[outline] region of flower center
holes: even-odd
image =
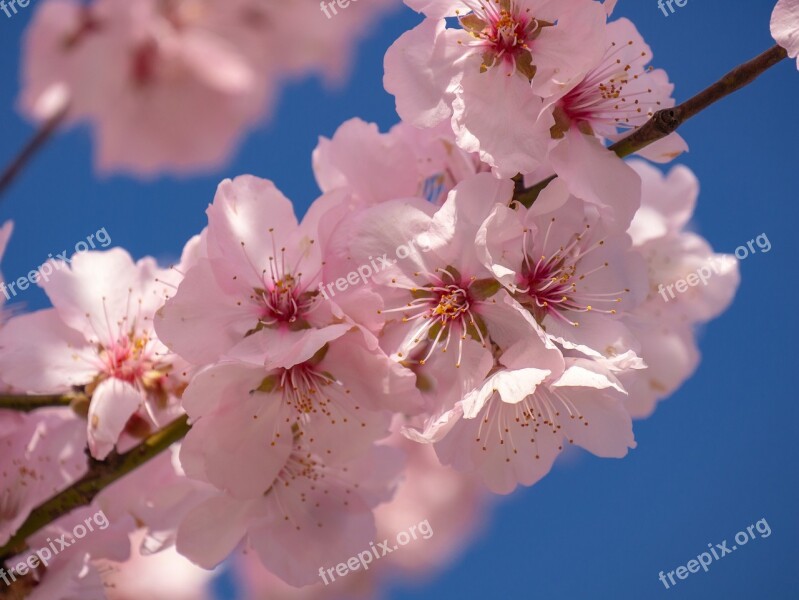
[[[269,256],[269,271],[261,273],[264,287],[255,289],[252,298],[259,305],[258,324],[246,334],[251,334],[266,328],[288,327],[292,329],[302,329],[308,326],[306,318],[317,304],[318,291],[314,290],[307,290],[302,281],[299,259],[293,267],[286,265],[286,247],[281,247],[279,252],[275,246],[272,256]]]
[[[281,394],[283,403],[290,413],[286,418],[294,422],[293,428],[297,428],[311,418],[332,417],[332,402],[325,390],[332,385],[342,385],[331,374],[320,370],[318,366],[327,353],[329,348],[326,344],[312,358],[305,362],[286,369],[281,369],[274,371],[263,379],[259,387],[251,392],[276,393]]]
[[[587,225],[584,233],[573,235],[567,246],[559,246],[555,252],[548,256],[545,251],[546,240],[549,236],[549,229],[540,252],[528,247],[528,229],[524,233],[525,254],[515,298],[529,309],[540,325],[546,316],[561,320],[575,327],[580,326],[572,313],[598,312],[614,316],[617,312],[616,308],[610,308],[623,301],[621,295],[630,291],[597,292],[589,290],[587,286],[593,275],[609,267],[609,261],[600,262],[595,266],[586,266],[585,259],[588,255],[604,247],[606,242],[602,240],[588,244],[584,238],[591,225]],[[554,222],[554,217],[550,223],[550,230]]]
[[[298,297],[295,277],[288,273],[273,283],[273,287],[269,290],[259,290],[263,304],[263,314],[261,319],[265,324],[286,323],[294,323],[302,312],[302,302]]]
[[[599,65],[587,74],[584,80],[559,101],[555,109],[556,124],[553,128],[552,137],[559,138],[575,123],[586,133],[593,134],[610,135],[620,128],[626,129],[639,127],[651,117],[655,111],[667,104],[670,88],[659,83],[648,74],[653,68],[645,66],[651,57],[646,51],[636,47],[634,40],[623,43],[612,42]]]
[[[279,385],[283,392],[285,403],[301,417],[313,414],[331,415],[327,405],[331,402],[324,393],[324,388],[337,382],[331,375],[319,372],[307,363],[283,371],[280,377]]]
[[[146,372],[154,369],[154,363],[150,356],[149,345],[149,340],[146,335],[138,336],[132,335],[122,336],[114,343],[108,347],[100,349],[100,358],[104,363],[107,377],[119,379],[130,383],[134,383],[142,380]]]
[[[529,8],[521,11],[513,0],[475,0],[467,4],[473,12],[459,18],[460,24],[475,40],[468,45],[481,47],[483,54],[483,63],[480,69],[484,71],[502,62],[510,67],[511,72],[517,71],[531,80],[535,74],[531,49],[532,42],[539,36],[544,27],[554,25],[531,17]]]
[[[470,337],[487,347],[488,337],[486,326],[476,310],[485,301],[495,302],[488,299],[497,289],[474,277],[463,277],[452,265],[445,268],[436,268],[433,273],[416,272],[412,275],[425,279],[424,285],[407,287],[394,281],[392,285],[409,291],[413,299],[402,307],[378,311],[379,314],[397,312],[402,313],[402,323],[416,323],[397,353],[397,358],[410,359],[409,354],[419,346],[427,346],[427,351],[418,362],[423,366],[437,348],[447,353],[454,331],[458,338],[459,351],[456,367],[460,367],[464,340]]]
[[[432,311],[432,315],[440,319],[444,324],[450,321],[457,320],[463,315],[469,312],[470,305],[468,292],[457,285],[449,285],[444,288],[445,291],[438,292],[438,304]]]

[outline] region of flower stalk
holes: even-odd
[[[751,83],[763,73],[787,57],[787,51],[778,44],[756,57],[738,66],[709,87],[675,107],[659,110],[642,126],[629,135],[608,147],[621,158],[628,156],[673,133],[686,121],[715,103]],[[539,194],[557,175],[553,175],[529,187],[520,189],[515,195],[514,200],[529,208],[537,198]]]

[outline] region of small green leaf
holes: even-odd
[[[497,280],[492,278],[488,278],[486,279],[481,279],[474,282],[472,284],[469,288],[469,293],[475,300],[485,300],[495,295],[500,290],[501,286]]]

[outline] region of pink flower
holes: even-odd
[[[556,102],[554,111],[556,123],[553,134],[557,136],[574,127],[586,133],[615,141],[619,139],[630,130],[642,126],[657,110],[673,107],[675,103],[671,96],[674,86],[669,81],[665,70],[646,67],[652,58],[652,52],[631,21],[624,18],[608,23],[606,49],[603,57],[574,88]]]
[[[5,545],[30,514],[31,510],[78,479],[86,471],[86,458],[82,448],[85,444],[84,424],[67,411],[46,409],[32,414],[22,415],[8,411],[0,411],[0,546]]]
[[[624,18],[607,25],[606,49],[603,57],[578,84],[552,105],[555,123],[550,131],[552,139],[548,156],[551,172],[540,170],[524,179],[531,186],[549,174],[555,173],[564,180],[573,195],[597,205],[613,204],[614,214],[606,216],[607,220],[618,222],[618,229],[626,229],[640,204],[640,181],[631,168],[605,148],[604,140],[615,141],[641,126],[658,110],[675,106],[671,94],[673,87],[664,71],[646,67],[652,57],[652,52],[631,22]],[[641,155],[660,162],[669,161],[687,149],[685,142],[675,133],[641,151]]]
[[[206,235],[205,252],[187,272],[176,293],[157,314],[156,327],[165,344],[182,357],[197,365],[210,364],[253,338],[268,336],[271,343],[264,351],[275,357],[313,346],[313,353],[327,341],[321,331],[324,327],[341,322],[339,309],[320,295],[318,288],[322,267],[321,247],[318,242],[320,222],[327,214],[328,202],[337,202],[335,193],[318,200],[299,225],[291,202],[269,181],[250,176],[241,176],[221,183],[213,203],[207,210],[209,223]]]
[[[477,155],[464,152],[455,145],[455,138],[450,126],[444,123],[429,129],[418,129],[402,121],[385,134],[379,132],[376,125],[363,122],[359,119],[351,119],[340,126],[331,140],[322,137],[313,155],[314,173],[322,191],[347,190],[358,206],[375,204],[399,198],[422,197],[436,204],[442,204],[447,194],[457,183],[479,172],[486,171],[490,168],[480,161]]]
[[[378,339],[382,350],[415,374],[425,407],[423,414],[408,421],[406,435],[418,441],[429,442],[445,434],[445,423],[440,419],[459,400],[482,382],[491,367],[493,355],[522,339],[543,365],[559,361],[560,354],[548,341],[533,317],[503,289],[493,273],[486,267],[479,252],[479,233],[485,219],[494,207],[508,204],[512,195],[512,182],[498,180],[488,173],[481,173],[459,183],[438,210],[422,200],[394,201],[380,204],[355,214],[348,226],[337,232],[353,262],[367,264],[370,257],[381,256],[390,263],[370,279],[371,302],[359,304],[360,313],[366,308],[378,314]],[[399,257],[388,261],[388,255]]]
[[[770,27],[772,35],[779,45],[786,49],[790,58],[797,58],[797,65],[799,68],[799,1],[795,0],[779,0],[776,5],[772,14]]]
[[[237,498],[246,499],[263,494],[285,467],[298,440],[307,439],[326,461],[345,461],[361,453],[375,441],[387,436],[390,416],[386,409],[414,411],[414,376],[382,355],[367,349],[360,332],[347,332],[348,326],[338,325],[319,331],[327,340],[322,347],[306,346],[303,351],[272,359],[243,362],[223,362],[202,370],[191,382],[184,395],[184,406],[195,424],[182,445],[181,459],[188,476],[208,482]],[[263,348],[272,344],[269,338],[263,337]]]
[[[436,450],[443,463],[467,472],[475,471],[491,491],[502,494],[510,494],[519,484],[531,486],[549,472],[555,460],[566,444],[576,444],[601,457],[622,457],[635,445],[630,417],[623,404],[624,391],[617,379],[596,361],[567,358],[565,371],[555,372],[535,367],[536,363],[522,346],[507,352],[500,358],[493,375],[478,389],[469,394],[449,413],[453,423],[447,436],[436,443]]]
[[[260,119],[266,107],[268,93],[263,73],[242,45],[250,33],[242,0],[236,24],[231,23],[232,13],[203,2],[164,3],[151,0],[100,0],[86,7],[68,0],[58,0],[40,7],[29,34],[24,66],[23,111],[35,117],[33,106],[55,85],[65,85],[70,93],[72,121],[89,119],[94,127],[98,144],[97,163],[100,171],[123,170],[146,176],[165,170],[184,172],[218,166],[230,155],[244,129]]]
[[[111,451],[128,425],[155,429],[175,416],[177,408],[170,400],[183,386],[178,361],[155,336],[152,319],[169,292],[169,282],[176,279],[174,272],[159,269],[152,259],[144,259],[136,263],[120,248],[105,252],[76,253],[69,268],[62,262],[54,263],[54,270],[48,281],[39,282],[55,307],[12,318],[0,332],[0,371],[4,381],[15,388],[31,393],[66,393],[78,388],[91,398],[88,416],[88,432],[89,446],[94,457],[102,460]]]
[[[673,393],[697,368],[700,358],[693,330],[695,326],[719,315],[731,303],[740,280],[737,261],[730,255],[716,254],[701,236],[685,230],[693,214],[699,191],[698,181],[690,170],[682,166],[675,167],[665,177],[660,171],[641,161],[630,161],[631,166],[640,174],[643,184],[643,203],[629,229],[635,249],[647,263],[648,292],[644,301],[622,320],[640,343],[640,355],[647,365],[645,370],[622,373],[618,376],[630,393],[625,402],[630,413],[637,418],[648,417],[653,411],[657,402]],[[702,285],[688,287],[684,293],[674,294],[673,287],[676,281],[692,276],[698,279],[702,274]]]
[[[262,0],[185,0],[165,2],[160,0],[94,0],[87,4],[72,0],[49,0],[37,12],[27,36],[23,61],[23,89],[20,99],[21,111],[33,120],[47,119],[69,101],[68,123],[90,122],[96,140],[96,163],[100,171],[124,171],[147,177],[166,172],[189,173],[222,166],[236,149],[243,134],[269,113],[276,89],[285,77],[316,72],[335,82],[345,73],[357,37],[382,10],[398,0],[375,0],[338,15],[333,22],[325,18],[317,3],[269,2]]]
[[[410,6],[426,13],[429,18],[413,30],[401,36],[389,50],[385,60],[385,88],[397,98],[397,110],[403,119],[418,126],[430,127],[450,117],[460,147],[469,152],[479,152],[481,158],[505,177],[532,171],[545,162],[553,119],[546,110],[548,103],[564,94],[581,80],[600,59],[604,50],[606,13],[601,4],[588,0],[571,0],[555,3],[538,0],[503,0],[499,3],[458,0],[407,0]],[[441,17],[459,15],[460,29],[447,29]]]
[[[475,238],[483,221],[495,204],[508,202],[512,195],[512,182],[496,180],[489,174],[479,174],[455,186],[443,206],[433,213],[433,207],[420,201],[396,201],[380,205],[359,214],[358,233],[351,241],[351,253],[357,261],[368,262],[368,256],[397,255],[392,264],[374,276],[374,289],[383,300],[374,308],[386,322],[396,321],[403,333],[396,346],[388,349],[397,360],[404,360],[421,347],[425,347],[425,355],[415,357],[422,366],[436,352],[444,352],[451,357],[448,361],[453,367],[461,367],[465,346],[475,344],[488,350],[492,343],[504,345],[536,330],[525,319],[522,309],[511,302],[491,273],[481,262],[475,246]],[[405,257],[395,251],[401,246],[405,248]]]
[[[404,451],[408,456],[408,462],[394,497],[375,509],[377,531],[374,543],[395,539],[400,534],[427,521],[423,534],[416,529],[416,539],[404,549],[372,561],[367,570],[361,568],[331,582],[329,574],[325,575],[328,585],[318,576],[316,585],[299,588],[291,587],[266,570],[252,553],[243,553],[235,557],[235,579],[243,584],[246,598],[268,598],[276,600],[324,600],[334,598],[338,600],[372,600],[378,596],[380,587],[388,580],[399,577],[412,578],[417,582],[444,568],[463,552],[466,545],[484,525],[484,514],[490,498],[479,479],[440,465],[431,446],[413,443],[395,434],[387,443]],[[369,544],[359,552],[369,551]]]
[[[641,308],[651,320],[660,322],[664,318],[670,321],[694,324],[711,320],[725,311],[732,301],[740,281],[737,261],[733,255],[715,253],[704,238],[686,229],[693,214],[699,192],[699,184],[694,174],[684,166],[676,166],[665,176],[657,169],[641,161],[630,161],[633,168],[641,175],[643,183],[643,205],[629,229],[636,249],[647,261],[649,273],[649,294]],[[670,293],[666,286],[701,270],[709,273],[702,285],[692,286],[679,295]]]
[[[486,265],[553,340],[566,349],[576,350],[588,356],[611,358],[637,349],[637,341],[621,321],[621,316],[636,306],[644,296],[646,282],[643,261],[632,250],[629,236],[608,227],[603,215],[596,208],[569,195],[562,182],[556,180],[547,187],[530,209],[497,206],[486,221],[480,236]]]
[[[265,567],[290,585],[301,586],[318,582],[320,566],[335,565],[368,548],[376,533],[372,508],[390,498],[400,466],[397,455],[387,447],[374,447],[353,460],[329,464],[324,452],[309,437],[296,435],[290,443],[290,450],[276,477],[251,499],[243,500],[221,493],[204,502],[190,512],[179,528],[177,543],[178,551],[200,565],[209,568],[219,563],[243,541],[255,552]]]
[[[256,6],[263,11],[265,30],[261,32],[262,53],[269,58],[271,68],[277,70],[279,76],[284,74],[293,77],[317,74],[328,84],[337,84],[346,76],[353,63],[353,55],[361,38],[373,32],[378,19],[401,5],[400,0],[373,0],[368,3],[354,1],[343,8],[337,2],[325,1],[326,10],[321,9],[320,2],[276,2],[260,0],[245,0],[248,4]]]

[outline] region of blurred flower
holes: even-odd
[[[40,4],[27,36],[23,60],[23,86],[19,107],[33,120],[49,119],[68,102],[68,123],[90,122],[97,142],[96,163],[100,171],[124,171],[148,177],[165,171],[185,173],[217,168],[229,158],[245,132],[269,114],[275,93],[285,77],[317,71],[336,81],[344,71],[356,36],[378,12],[396,0],[373,0],[329,23],[313,3],[258,0],[96,0],[88,4],[73,0],[49,0]]]

